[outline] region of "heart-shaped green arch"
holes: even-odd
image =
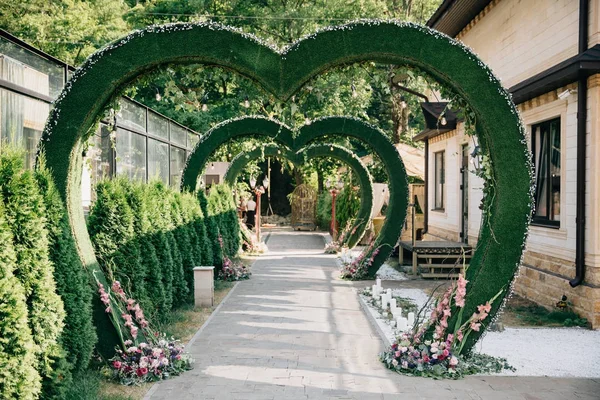
[[[533,180],[530,155],[527,150],[524,132],[516,109],[507,92],[488,67],[471,51],[459,42],[425,27],[408,23],[373,21],[362,21],[324,30],[301,40],[281,52],[269,47],[250,35],[213,23],[181,24],[154,26],[135,32],[95,53],[76,71],[55,103],[42,137],[41,147],[66,206],[81,259],[91,272],[98,272],[98,266],[86,228],[80,194],[83,148],[90,131],[107,105],[132,81],[159,66],[174,63],[195,63],[225,67],[253,79],[267,91],[284,100],[289,99],[308,80],[331,68],[351,63],[368,61],[417,67],[462,97],[476,115],[478,139],[489,150],[493,196],[486,196],[484,208],[486,213],[480,232],[478,245],[467,272],[469,283],[464,313],[469,316],[479,305],[501,292],[500,299],[505,298],[520,262],[531,215]],[[474,332],[463,349],[470,349],[481,333]],[[497,313],[501,301],[495,301],[490,315]]]
[[[352,249],[363,236],[370,218],[373,206],[373,188],[370,173],[358,157],[346,149],[338,145],[330,144],[312,144],[295,152],[277,145],[269,145],[238,154],[232,161],[224,177],[225,182],[231,185],[235,184],[238,176],[250,161],[264,157],[279,157],[287,159],[296,165],[302,165],[307,160],[327,157],[339,160],[348,165],[357,176],[360,187],[360,206],[355,220],[350,229],[350,233],[343,244]],[[398,238],[386,245],[394,247]]]
[[[328,117],[315,120],[308,125],[302,126],[297,132],[293,132],[283,124],[275,120],[262,117],[253,116],[233,119],[223,122],[207,132],[201,139],[189,157],[182,173],[182,189],[187,190],[194,190],[200,174],[207,162],[210,155],[220,146],[237,137],[256,135],[267,137],[295,151],[318,139],[335,135],[345,137],[354,137],[369,145],[380,158],[388,176],[390,200],[386,213],[386,219],[375,244],[379,250],[369,268],[369,275],[373,276],[390,255],[400,235],[406,215],[408,200],[408,189],[406,172],[398,151],[383,131],[361,120],[351,117]]]

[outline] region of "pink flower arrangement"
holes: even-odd
[[[454,375],[461,362],[460,356],[466,338],[471,331],[480,331],[483,322],[488,317],[492,307],[491,305],[501,292],[489,301],[477,307],[477,311],[466,321],[462,322],[462,310],[465,304],[467,280],[461,275],[457,282],[446,290],[432,311],[428,321],[417,327],[411,333],[403,333],[389,350],[381,354],[381,359],[389,368],[410,374],[440,376],[446,374]],[[458,313],[453,328],[449,331],[449,320],[454,312]]]
[[[192,361],[187,355],[183,354],[183,346],[173,339],[169,341],[162,335],[152,330],[140,304],[134,299],[128,296],[119,281],[113,281],[108,291],[103,284],[98,282],[98,290],[102,303],[106,306],[105,310],[117,327],[123,327],[118,330],[122,343],[122,348],[117,348],[115,357],[111,359],[111,364],[104,370],[113,378],[123,384],[130,385],[162,379],[178,374],[186,370],[191,369]]]
[[[104,371],[107,375],[125,385],[137,385],[146,382],[158,381],[173,376],[178,375],[184,371],[191,369],[192,360],[187,355],[183,354],[183,347],[176,341],[169,341],[164,338],[153,344],[142,342],[137,346],[133,346],[125,349],[126,350],[117,349],[115,357],[111,360],[110,369]]]
[[[251,275],[249,268],[239,262],[233,262],[230,258],[223,254],[223,265],[219,273],[218,278],[225,281],[236,281],[249,279]],[[221,235],[218,236],[219,243],[223,250],[223,241]]]
[[[375,247],[375,242],[373,239],[368,247],[349,263],[344,263],[341,272],[341,279],[360,280],[366,278],[368,274],[369,267],[373,264],[374,260],[381,250]]]

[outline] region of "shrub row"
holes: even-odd
[[[336,219],[339,231],[343,230],[347,225],[348,221],[356,217],[360,206],[360,201],[358,192],[356,188],[348,184],[347,183],[337,196],[336,201]]]
[[[236,217],[234,222],[227,213],[221,212],[229,202],[233,202],[230,191],[223,187],[212,191],[207,200],[203,193],[194,195],[169,189],[159,182],[147,184],[132,182],[123,177],[100,182],[96,187],[96,200],[91,208],[88,220],[88,229],[100,264],[109,278],[118,281],[148,310],[151,317],[164,319],[173,308],[191,302],[193,295],[193,267],[201,265],[213,265],[219,268],[222,264],[222,254],[218,240],[219,234],[223,237],[227,254],[233,251],[235,246],[239,247],[239,226]]]
[[[78,258],[62,201],[43,166],[35,172],[24,170],[23,153],[6,148],[0,158],[0,397],[31,399],[39,398],[54,399],[62,398],[70,382],[72,371],[82,371],[87,367],[95,341],[91,312],[91,290],[85,276],[85,272]]]
[[[318,227],[322,230],[329,230],[331,225],[332,209],[332,199],[331,195],[329,191],[325,190],[319,194],[317,201],[316,218],[316,222]]]

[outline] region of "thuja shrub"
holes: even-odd
[[[64,390],[70,378],[68,368],[58,373],[52,369],[64,366],[64,353],[59,342],[59,337],[63,328],[64,313],[63,302],[56,292],[56,286],[53,275],[54,269],[49,257],[49,245],[45,214],[46,209],[36,181],[32,172],[24,170],[22,154],[8,150],[0,159],[0,187],[7,224],[12,234],[12,240],[17,262],[14,274],[23,287],[28,311],[28,326],[31,332],[34,344],[32,351],[36,360],[35,366],[43,381],[43,398],[50,398]]]
[[[219,228],[217,222],[217,218],[210,209],[208,199],[203,190],[201,190],[196,193],[204,216],[205,216],[205,223],[208,240],[211,246],[212,259],[211,264],[206,264],[215,266],[215,277],[218,276],[223,264],[223,252],[219,242]]]
[[[16,257],[13,246],[13,237],[4,215],[4,202],[0,194],[0,398],[9,399],[9,398],[34,399],[38,397],[41,387],[41,378],[36,368],[35,345],[28,322],[28,311],[24,289],[20,281],[14,276],[13,271],[17,270]]]
[[[360,205],[360,201],[357,188],[347,184],[336,197],[336,219],[338,227],[345,227],[349,221],[357,216]]]
[[[161,283],[164,293],[164,310],[167,311],[171,309],[173,304],[173,270],[176,258],[180,264],[181,257],[172,232],[173,228],[172,222],[170,216],[170,208],[168,204],[164,199],[166,189],[164,185],[160,180],[147,185],[148,192],[147,201],[151,205],[148,209],[150,219],[152,223],[150,226],[151,237],[156,253],[161,271]]]
[[[88,230],[99,262],[102,268],[111,280],[118,280],[144,304],[148,300],[145,291],[145,265],[142,261],[142,257],[139,245],[135,238],[135,217],[127,199],[128,181],[124,178],[114,178],[116,179],[100,181],[96,186],[96,200],[90,210],[88,221]]]
[[[92,292],[88,277],[77,253],[76,245],[71,233],[64,205],[47,169],[42,162],[38,167],[35,174],[37,182],[43,195],[46,208],[47,226],[49,238],[49,256],[54,266],[54,276],[57,292],[63,300],[65,312],[64,328],[59,340],[67,354],[67,360],[73,370],[80,372],[85,370],[88,366],[96,340],[96,336],[92,320]]]
[[[211,189],[208,196],[208,208],[209,212],[214,219],[217,225],[219,233],[223,241],[223,251],[226,256],[233,257],[237,254],[240,246],[240,230],[239,221],[231,189],[224,183],[219,185],[214,185]]]
[[[126,197],[133,214],[133,223],[135,235],[134,239],[136,247],[139,247],[142,257],[144,278],[145,298],[139,300],[145,309],[151,311],[151,315],[162,316],[171,310],[166,308],[165,291],[163,283],[161,267],[152,235],[152,222],[149,210],[154,207],[151,203],[149,186],[140,182],[120,181],[126,190]]]
[[[319,228],[323,230],[329,230],[331,224],[332,200],[331,195],[328,191],[324,191],[318,196],[317,203],[316,218],[316,222]]]
[[[174,304],[178,306],[185,304],[189,299],[190,290],[186,278],[186,271],[193,270],[195,263],[189,229],[185,226],[181,210],[179,198],[180,194],[176,192],[170,192],[169,200],[171,208],[171,216],[173,224],[175,228],[173,232],[181,255],[181,263],[174,268],[173,285],[174,293],[178,293],[174,298]]]

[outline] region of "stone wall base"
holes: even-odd
[[[592,325],[592,329],[600,329],[600,287],[594,287],[588,284],[584,284],[574,288],[570,287],[568,278],[542,269],[532,265],[524,264],[520,269],[520,276],[515,280],[514,292],[519,295],[549,309],[555,309],[557,303],[565,294],[574,312],[587,319]],[[552,261],[556,264],[557,258]],[[527,261],[527,254],[524,261]]]

